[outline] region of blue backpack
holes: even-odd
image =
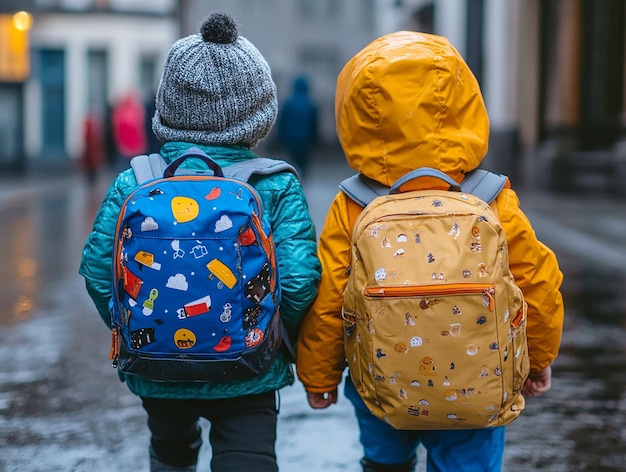
[[[113,335],[111,360],[122,372],[155,381],[225,381],[259,376],[268,368],[285,337],[279,313],[280,287],[271,229],[264,215],[259,195],[247,181],[251,175],[295,170],[285,162],[261,158],[226,167],[228,174],[198,148],[191,148],[168,166],[158,154],[136,157],[131,164],[140,185],[127,197],[120,211],[115,233],[112,317]],[[178,167],[189,158],[203,159],[213,173],[194,170],[187,174],[174,174]]]

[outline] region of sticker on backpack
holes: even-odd
[[[260,198],[255,189],[245,181],[225,176],[221,168],[196,147],[191,149],[167,167],[162,177],[150,179],[134,190],[125,201],[119,215],[115,236],[112,322],[113,326],[112,359],[122,372],[155,381],[224,381],[249,378],[264,373],[273,360],[282,340],[279,312],[280,289],[271,230],[264,217]],[[214,173],[174,174],[180,164],[191,157],[205,160]]]
[[[506,238],[496,216],[485,201],[466,191],[446,175],[432,169],[420,169],[400,179],[387,193],[372,197],[361,214],[357,220],[352,237],[352,257],[348,283],[344,293],[345,346],[351,377],[357,390],[372,413],[395,428],[410,430],[479,428],[508,424],[520,415],[525,403],[520,391],[529,369],[525,328],[526,305],[509,269]],[[440,178],[450,184],[451,190],[434,190],[400,191],[403,184],[424,175]],[[354,189],[343,186],[349,197]]]

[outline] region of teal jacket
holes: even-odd
[[[321,269],[316,253],[316,235],[305,196],[297,178],[292,173],[284,172],[264,177],[253,176],[250,183],[257,189],[272,228],[279,268],[281,289],[281,316],[294,343],[303,317],[316,295]],[[125,199],[137,185],[133,172],[130,168],[120,173],[110,187],[96,216],[93,227],[84,247],[79,272],[85,279],[86,288],[104,322],[111,328],[109,305],[112,295],[112,258],[114,234],[118,214]],[[120,372],[120,377],[135,395],[155,398],[200,399],[230,398],[276,390],[294,382],[294,376],[289,357],[281,351],[265,374],[257,378],[227,383],[204,382],[182,383],[151,382],[132,375],[126,375]],[[203,150],[222,167],[256,157],[255,153],[246,148],[238,146],[205,146],[180,142],[167,142],[160,151],[166,162],[170,163],[192,145]],[[206,164],[195,158],[184,162],[180,168],[205,168]]]

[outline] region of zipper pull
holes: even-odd
[[[488,307],[489,311],[494,311],[495,307],[495,303],[494,298],[495,291],[493,288],[489,288],[484,291],[485,295],[488,299]]]
[[[122,259],[122,250],[123,244],[125,239],[130,239],[132,236],[132,230],[127,225],[122,231],[122,236],[119,240],[117,245],[116,258],[117,256],[116,265],[118,274],[122,272],[123,268]]]
[[[112,366],[117,369],[119,362],[120,341],[119,332],[119,328],[115,326],[112,330],[112,336],[111,347],[109,355],[109,359],[112,360]]]
[[[268,235],[264,232],[261,218],[253,210],[252,215],[252,221],[261,239],[261,243],[267,255],[268,253],[270,269],[272,271],[270,279],[270,290],[274,292],[277,280],[277,266],[272,232]]]
[[[524,308],[522,305],[518,311],[516,314],[516,315],[512,321],[512,325],[515,327],[518,327],[523,319],[524,317]]]

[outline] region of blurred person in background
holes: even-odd
[[[307,175],[309,157],[318,137],[318,108],[311,98],[309,92],[309,82],[305,76],[301,75],[294,78],[292,95],[286,100],[279,114],[278,133],[279,142],[287,151],[292,162],[297,168],[303,178]]]
[[[95,184],[98,172],[101,168],[105,160],[104,133],[103,124],[100,115],[97,111],[91,111],[85,118],[83,126],[83,149],[79,161],[80,167],[84,173],[87,182],[90,186]]]
[[[161,156],[169,165],[191,148],[199,148],[222,168],[258,158],[253,149],[269,133],[275,122],[278,110],[276,91],[269,65],[255,46],[239,34],[234,20],[226,14],[213,13],[203,24],[199,33],[182,38],[173,44],[166,59],[156,98],[156,110],[152,120],[152,131],[164,143],[160,150]],[[210,420],[211,470],[222,472],[274,472],[278,471],[275,448],[278,409],[276,392],[295,381],[291,354],[280,349],[266,371],[252,378],[189,382],[157,381],[118,371],[120,377],[134,394],[141,398],[151,434],[149,453],[151,472],[194,472],[202,441],[199,417]],[[296,339],[301,321],[315,296],[320,275],[320,266],[316,254],[316,234],[304,193],[297,177],[291,172],[283,171],[272,175],[256,176],[250,182],[258,192],[263,210],[271,225],[276,257],[280,272],[280,316],[292,338]],[[104,322],[111,328],[112,278],[114,236],[119,212],[126,198],[139,185],[131,168],[119,173],[111,185],[96,216],[93,228],[85,244],[79,273],[85,278],[86,288]],[[198,170],[206,169],[206,164],[198,160],[187,160],[180,167]]]
[[[116,148],[118,170],[123,170],[129,166],[129,160],[136,155],[147,153],[147,140],[145,126],[145,108],[134,92],[130,92],[121,97],[121,98],[112,110],[111,120],[113,136]]]

